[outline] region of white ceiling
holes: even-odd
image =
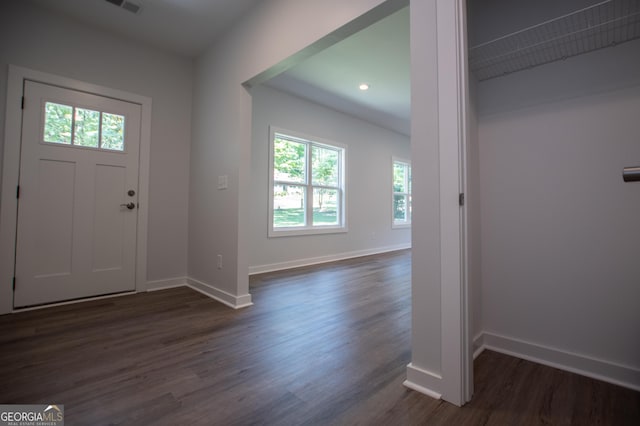
[[[541,0],[538,7],[518,19],[522,26],[512,27],[515,31],[508,33],[504,32],[496,33],[492,39],[490,33],[497,25],[487,25],[487,19],[491,19],[495,22],[497,14],[485,16],[482,27],[470,25],[470,32],[474,41],[468,52],[469,68],[478,81],[482,81],[531,68],[603,48],[617,45],[640,38],[640,0],[614,0],[600,1],[594,5],[592,0],[553,2],[544,7],[545,0]],[[508,16],[518,16],[521,10],[504,7],[500,10]],[[482,8],[479,12],[486,15],[486,9]],[[484,39],[482,43],[477,42]]]
[[[406,135],[410,133],[410,55],[409,32],[409,7],[398,11],[365,29],[317,54],[302,63],[270,80],[267,85],[331,107],[340,111],[380,125]],[[370,89],[364,92],[358,88],[361,83],[370,84]]]
[[[409,12],[405,8],[345,40],[336,44],[269,82],[274,87],[405,134],[409,134],[410,101],[409,62]],[[158,47],[183,56],[194,57],[201,53],[219,36],[248,10],[262,0],[128,0],[143,6],[140,14],[134,14],[113,5],[104,0],[30,0],[43,7],[72,17],[95,27]],[[371,89],[363,93],[357,88],[363,80],[370,84]]]
[[[596,4],[612,0],[482,0],[468,0],[468,30],[469,46],[472,47],[539,24]]]
[[[36,3],[51,10],[57,11],[107,31],[138,40],[183,56],[194,57],[204,51],[213,41],[218,36],[251,7],[263,0],[129,0],[142,6],[141,13],[134,14],[103,0],[31,0]]]
[[[409,10],[405,8],[319,53],[270,80],[266,84],[407,135],[410,131],[410,77]],[[231,25],[252,7],[264,0],[128,0],[142,5],[142,12],[135,15],[102,0],[30,0],[47,8],[66,14],[91,25],[189,57],[196,57]],[[468,0],[469,46],[488,41],[593,4],[602,0]],[[362,92],[357,88],[362,81],[370,84],[370,91]]]
[[[409,11],[407,7],[352,36],[332,46],[266,83],[270,86],[322,104],[406,135],[410,135],[410,60]],[[496,0],[468,0],[468,26],[469,46],[473,46],[575,11],[604,0]],[[366,92],[359,91],[358,86],[362,81],[371,84],[371,89]]]

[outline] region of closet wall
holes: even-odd
[[[472,81],[471,116],[477,115],[477,127],[471,125],[471,141],[477,140],[479,174],[480,282],[472,292],[481,297],[473,299],[475,343],[631,387],[640,389],[640,259],[637,249],[640,238],[640,184],[622,182],[622,167],[640,165],[640,39],[480,82]]]

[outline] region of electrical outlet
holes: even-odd
[[[226,175],[220,175],[222,176],[218,176],[218,184],[217,188],[220,190],[224,190],[228,188],[228,176]]]
[[[217,267],[218,269],[222,269],[222,255],[217,255]]]

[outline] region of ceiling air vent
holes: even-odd
[[[128,0],[104,0],[108,2],[132,13],[137,14],[141,11],[142,7],[142,5]]]

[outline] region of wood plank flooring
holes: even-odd
[[[260,424],[273,425],[335,424],[340,425],[636,425],[640,424],[640,393],[486,350],[476,361],[476,393],[473,402],[461,409],[402,387],[406,366],[410,360],[410,255],[407,251],[252,277],[251,286],[255,306],[236,312],[190,289],[181,288],[0,316],[0,403],[64,403],[67,425],[99,425],[103,424],[230,425]]]

